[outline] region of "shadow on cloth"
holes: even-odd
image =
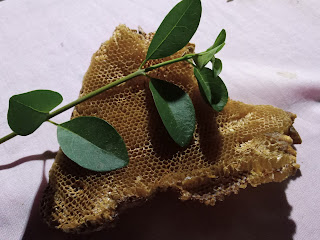
[[[56,157],[57,152],[47,151],[42,154],[33,155],[21,158],[16,161],[9,164],[4,165],[0,165],[0,171],[3,170],[9,169],[17,166],[24,163],[31,161],[42,160],[44,161],[50,159],[54,159],[55,155]]]
[[[287,180],[281,183],[271,183],[260,186],[257,188],[249,187],[238,194],[227,197],[223,202],[218,202],[215,207],[206,206],[197,202],[182,202],[177,199],[177,194],[172,192],[162,193],[157,194],[154,198],[142,206],[129,209],[121,215],[115,227],[99,232],[83,235],[76,235],[63,233],[57,230],[49,228],[42,220],[39,213],[40,202],[44,189],[47,184],[44,170],[43,177],[33,204],[28,223],[22,240],[33,240],[42,239],[53,240],[57,239],[62,240],[123,240],[131,239],[148,240],[161,240],[198,239],[205,240],[217,239],[232,240],[236,239],[241,240],[251,240],[255,239],[264,240],[292,240],[295,233],[296,226],[293,220],[289,219],[292,208],[289,204],[286,197],[285,190],[290,180]],[[301,176],[300,170],[295,177],[290,179],[293,180]],[[43,168],[45,170],[45,160]]]

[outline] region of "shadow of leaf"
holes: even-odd
[[[9,164],[4,165],[0,165],[0,171],[3,170],[9,169],[17,166],[24,163],[37,160],[41,160],[46,161],[44,160],[52,159],[56,156],[57,152],[47,151],[41,154],[24,157],[16,161]]]

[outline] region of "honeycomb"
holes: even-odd
[[[129,165],[121,169],[105,173],[93,172],[82,168],[66,157],[60,149],[49,175],[49,181],[41,205],[41,213],[45,221],[51,226],[67,232],[80,233],[100,230],[108,225],[125,209],[135,204],[149,199],[158,191],[173,190],[179,192],[181,200],[196,200],[208,205],[214,205],[217,200],[221,201],[226,196],[245,188],[249,184],[253,186],[269,182],[279,182],[294,174],[299,167],[296,163],[296,152],[291,145],[301,141],[299,136],[292,126],[295,115],[271,106],[256,106],[230,100],[223,111],[218,113],[203,101],[198,89],[191,64],[180,62],[151,71],[150,76],[175,83],[189,93],[196,110],[197,124],[192,143],[183,149],[173,142],[163,125],[155,107],[148,85],[149,78],[140,76],[76,106],[72,118],[80,116],[96,116],[106,120],[115,127],[125,141],[130,159]],[[153,34],[147,34],[131,30],[123,25],[119,25],[110,40],[103,43],[98,51],[93,55],[90,67],[84,77],[81,96],[135,71],[144,59]],[[194,51],[194,44],[188,44],[185,48],[164,60],[175,58]],[[158,63],[164,59],[149,61],[147,65]]]

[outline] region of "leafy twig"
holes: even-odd
[[[96,90],[56,110],[51,111],[62,102],[62,97],[59,93],[48,90],[38,90],[12,96],[9,101],[8,123],[13,132],[0,139],[0,144],[18,135],[24,136],[33,133],[43,122],[47,121],[57,126],[58,141],[62,149],[67,156],[82,167],[95,171],[109,171],[126,166],[130,160],[123,140],[114,128],[104,120],[94,117],[79,117],[61,124],[57,124],[49,119],[103,92],[138,76],[142,76],[155,69],[171,64],[184,61],[192,64],[202,96],[214,110],[221,111],[229,99],[226,87],[219,75],[222,69],[222,64],[220,59],[215,58],[215,54],[219,52],[225,45],[226,33],[222,30],[212,46],[203,52],[187,54],[181,57],[156,64],[143,69],[148,60],[164,58],[175,53],[184,47],[190,40],[196,31],[199,24],[202,10],[200,0],[182,0],[167,15],[156,32],[151,42],[145,59],[136,71]],[[191,100],[187,93],[174,84],[151,78],[149,86],[157,109],[164,125],[173,140],[182,147],[187,146],[192,139],[195,128],[195,111]],[[204,67],[211,61],[212,69]],[[184,119],[188,119],[188,123],[185,123]]]

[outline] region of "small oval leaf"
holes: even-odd
[[[212,73],[209,68],[199,69],[198,67],[194,67],[194,74],[198,82],[199,88],[200,91],[204,99],[210,104],[212,99],[210,86],[208,78],[209,80],[211,77]]]
[[[228,92],[226,86],[223,81],[219,76],[217,76],[211,84],[212,98],[211,104],[212,108],[219,112],[223,110],[224,106],[227,104],[228,100]]]
[[[226,37],[226,33],[225,29],[222,29],[215,41],[213,45],[207,50],[210,50],[216,48],[216,53],[217,53],[222,49],[225,44]]]
[[[149,85],[155,104],[163,123],[167,130],[169,134],[176,143],[182,147],[187,146],[190,142],[192,138],[194,133],[196,120],[194,107],[189,95],[177,86],[171,83],[162,80],[156,79],[151,79]]]
[[[151,42],[146,56],[146,60],[153,59],[163,58],[169,56],[173,54],[184,47],[190,40],[194,34],[198,27],[200,20],[202,9],[200,0],[183,0],[176,5],[167,15],[162,22],[156,32]]]
[[[222,45],[217,46],[217,47],[210,50],[209,49],[205,52],[201,54],[199,54],[193,57],[193,59],[198,67],[201,69],[205,66],[206,66],[208,62],[213,60],[216,53],[222,49],[225,44],[225,43],[220,44]]]
[[[47,120],[47,117],[50,111],[61,103],[63,99],[59,93],[49,90],[37,90],[29,92],[12,96],[9,101],[9,108],[7,116],[9,127],[16,133],[23,136],[28,135],[35,131],[43,122]]]
[[[193,59],[196,65],[201,69],[213,58],[214,58],[215,50],[216,49],[211,49],[213,50],[207,51],[203,54],[194,56]]]
[[[220,77],[214,77],[213,71],[207,68],[200,69],[196,68],[194,68],[194,73],[198,82],[200,91],[203,97],[211,106],[214,110],[219,111],[217,112],[222,111],[228,100],[228,92],[226,87],[224,83]]]
[[[212,62],[213,69],[212,69],[214,76],[215,77],[219,76],[220,72],[221,74],[222,68],[222,62],[219,58],[215,58],[213,64]]]
[[[58,141],[63,152],[73,161],[79,165],[87,169],[100,172],[109,171],[121,168],[125,166],[129,163],[129,159],[127,150],[124,141],[118,133],[109,123],[102,119],[94,117],[84,116],[86,117],[79,117],[59,125],[57,131]]]
[[[193,59],[198,67],[201,69],[210,61],[213,63],[214,63],[214,55],[220,51],[225,45],[226,33],[227,32],[223,29],[219,34],[213,45],[204,52],[200,54],[197,54]]]

